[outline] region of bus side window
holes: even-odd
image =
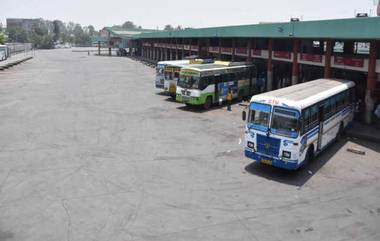
[[[309,108],[303,111],[303,129],[302,127],[303,131],[302,132],[303,134],[308,132],[309,131],[310,117],[310,108]]]
[[[331,115],[332,111],[330,98],[326,100],[325,100],[324,104],[323,117],[324,117],[323,119],[324,121],[328,119]]]
[[[309,128],[312,129],[317,126],[319,121],[317,120],[319,120],[318,115],[319,109],[318,111],[318,107],[319,106],[315,105],[310,108],[310,121]]]

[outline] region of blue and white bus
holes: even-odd
[[[169,65],[183,65],[190,64],[190,60],[177,60],[175,61],[161,61],[157,63],[156,70],[155,87],[159,89],[164,89],[165,73],[164,74],[165,67],[167,67]]]
[[[253,96],[248,107],[248,113],[243,111],[243,120],[247,121],[245,132],[245,156],[261,163],[284,169],[295,170],[311,160],[335,140],[340,138],[346,127],[352,122],[354,114],[354,102],[355,94],[354,90],[355,84],[351,81],[331,79],[320,79]]]

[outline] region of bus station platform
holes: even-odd
[[[371,125],[363,124],[358,122],[354,122],[352,126],[353,127],[348,128],[346,132],[346,134],[348,137],[360,139],[378,143],[380,143],[380,126],[376,125]]]
[[[34,57],[30,54],[16,54],[18,55],[14,55],[7,59],[8,60],[2,61],[0,63],[0,71],[4,70],[19,64],[23,62],[27,61],[33,58]]]

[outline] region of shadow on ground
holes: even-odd
[[[226,105],[228,104],[224,103],[221,105],[217,104],[213,104],[209,109],[204,109],[203,106],[198,106],[184,105],[176,108],[179,110],[186,111],[188,111],[198,113],[203,113],[211,111],[219,110],[228,106]],[[235,101],[233,102],[232,103],[232,107],[231,105],[232,111],[234,108],[238,108],[238,105],[244,105],[244,103],[242,102]]]
[[[290,185],[301,187],[317,173],[325,164],[329,162],[332,157],[347,143],[348,139],[347,139],[337,142],[330,146],[311,162],[302,167],[298,170],[292,171],[285,170],[261,164],[257,162],[252,163],[245,167],[245,169],[249,174],[255,175],[274,181]]]
[[[0,230],[0,241],[4,241],[13,239],[14,235],[13,233],[9,232],[4,232]]]

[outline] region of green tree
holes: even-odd
[[[88,33],[90,36],[94,36],[96,32],[96,31],[94,27],[95,26],[90,25],[86,28],[88,29]]]
[[[6,42],[6,38],[4,33],[2,32],[0,32],[0,44],[4,44]]]
[[[122,23],[122,27],[126,29],[136,29],[136,25],[131,21],[126,21],[123,25]]]
[[[164,27],[165,32],[166,31],[173,31],[174,29],[172,25],[168,24]]]
[[[54,20],[53,23],[53,31],[54,37],[53,35],[54,41],[55,42],[59,42],[57,41],[62,40],[62,35],[66,30],[65,26],[62,21],[58,20]]]

